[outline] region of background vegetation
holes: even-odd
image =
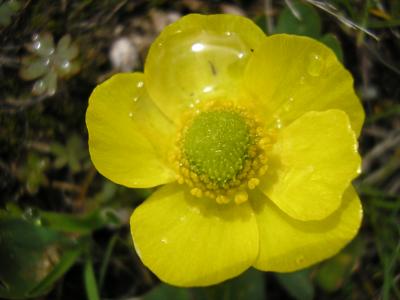
[[[154,0],[62,0],[56,1],[34,0],[0,0],[0,297],[7,299],[131,299],[138,297],[149,299],[400,299],[400,83],[400,1],[367,0],[291,1],[254,0],[218,1],[184,0],[180,1]],[[330,46],[354,76],[356,89],[364,105],[367,117],[360,141],[360,150],[363,156],[363,174],[355,182],[362,199],[365,213],[360,234],[347,248],[331,259],[305,270],[289,274],[262,273],[252,269],[236,279],[213,287],[197,289],[180,289],[161,284],[141,263],[133,249],[128,224],[130,212],[153,191],[127,189],[112,183],[97,173],[88,156],[85,117],[88,97],[95,85],[120,71],[142,70],[148,46],[165,25],[190,12],[211,13],[235,13],[249,16],[268,34],[283,32],[312,36]]]

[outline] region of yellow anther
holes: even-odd
[[[251,178],[248,182],[248,188],[252,190],[253,189],[258,185],[259,185],[260,181],[258,178]]]
[[[177,156],[179,156],[176,152],[172,152],[168,154],[168,160],[171,162],[178,162],[179,157]]]
[[[219,204],[224,204],[229,203],[230,199],[229,201],[229,198],[223,195],[220,195],[216,197],[216,202]]]
[[[269,139],[265,137],[263,138],[261,138],[258,143],[261,147],[262,146],[266,145],[270,143],[270,139]]]
[[[205,193],[205,197],[206,196],[209,198],[215,199],[216,197],[215,193],[212,192],[207,190]]]
[[[240,204],[246,202],[248,199],[248,193],[244,191],[239,191],[241,192],[238,192],[235,196],[234,200],[236,204]]]
[[[192,195],[198,197],[198,198],[202,197],[203,193],[201,189],[199,188],[192,188],[194,189],[190,189],[192,190],[190,191]]]
[[[257,135],[263,135],[264,133],[264,131],[262,127],[257,127],[256,129]]]
[[[236,187],[240,185],[241,183],[241,181],[239,180],[235,180],[234,182],[233,180],[232,186]]]
[[[248,152],[249,157],[253,158],[256,157],[257,153],[257,149],[256,151],[255,147],[251,147]]]
[[[186,177],[189,177],[189,170],[186,168],[182,168],[181,170],[182,174]]]
[[[256,173],[255,173],[254,169],[250,169],[248,173],[248,178],[251,178],[256,177]]]
[[[177,181],[179,184],[183,184],[185,181],[183,177],[179,175],[177,177]]]
[[[266,166],[261,167],[258,172],[258,175],[261,176],[265,174],[268,169],[268,166],[264,165]]]
[[[266,130],[261,120],[251,111],[232,102],[226,101],[223,98],[210,101],[205,101],[196,105],[195,109],[191,109],[184,113],[180,130],[178,130],[174,152],[169,158],[178,171],[177,182],[188,186],[191,194],[196,197],[207,197],[213,199],[220,204],[224,204],[233,201],[238,204],[248,201],[248,190],[254,189],[260,182],[259,178],[265,174],[267,170],[268,153],[275,142],[277,131]],[[209,171],[199,169],[199,165],[193,163],[193,158],[189,162],[185,146],[184,146],[188,136],[188,130],[191,130],[194,120],[204,113],[203,117],[211,112],[232,112],[238,114],[246,124],[248,129],[248,134],[247,149],[240,161],[240,165],[233,165],[229,168],[236,170],[234,173],[225,172],[230,176],[227,181],[224,178],[216,177]]]
[[[268,160],[266,156],[267,155],[262,154],[258,157],[259,161],[263,164],[266,164]]]
[[[185,179],[185,183],[190,187],[193,187],[194,185],[194,183],[189,179]]]

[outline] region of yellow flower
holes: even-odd
[[[199,15],[191,14],[167,27],[151,46],[145,65],[144,73],[118,74],[96,87],[90,98],[86,118],[89,135],[89,148],[92,160],[99,172],[114,182],[133,188],[142,188],[163,185],[132,213],[131,230],[136,251],[145,265],[163,281],[180,286],[201,286],[214,284],[235,276],[252,266],[265,271],[290,272],[311,265],[335,254],[357,234],[362,216],[360,201],[350,182],[359,174],[360,157],[357,151],[357,140],[364,118],[363,109],[353,90],[353,81],[349,72],[340,64],[332,51],[311,38],[281,34],[266,37],[256,25],[246,18],[230,15]]]

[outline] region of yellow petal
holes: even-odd
[[[266,271],[285,272],[290,272],[304,268],[309,266],[334,255],[344,247],[356,234],[359,228],[362,218],[362,208],[358,196],[351,185],[344,194],[342,203],[339,209],[334,213],[325,219],[320,221],[309,221],[305,222],[292,219],[280,210],[259,191],[256,191],[253,200],[254,206],[259,228],[260,250],[258,258],[254,266],[258,269]]]
[[[204,286],[218,283],[241,273],[252,265],[258,254],[258,230],[254,214],[248,202],[239,205],[233,204],[220,205],[208,198],[195,198],[188,192],[183,190],[181,185],[171,184],[161,188],[135,210],[131,218],[131,231],[136,250],[145,265],[162,280],[170,284],[181,286]]]
[[[357,141],[346,114],[338,110],[330,110],[323,112],[311,112],[307,113],[282,130],[277,137],[277,141],[272,150],[269,170],[263,179],[260,188],[279,208],[292,217],[301,220],[316,220],[325,218],[340,206],[343,193],[350,183],[358,174],[361,160],[357,150]]]
[[[266,36],[253,22],[246,18],[233,15],[205,15],[189,14],[178,21],[167,27],[163,31],[151,46],[145,65],[146,83],[151,97],[166,114],[173,119],[179,118],[182,110],[188,108],[192,105],[210,98],[227,97],[228,93],[234,98],[238,96],[236,90],[242,77],[244,68],[252,52]]]
[[[167,165],[165,156],[168,151],[168,145],[173,145],[170,141],[174,128],[174,124],[166,119],[149,98],[143,83],[143,74],[136,73],[132,74],[118,74],[96,87],[90,97],[86,117],[86,121],[89,137],[89,151],[93,162],[99,172],[112,181],[131,187],[150,187],[174,181],[175,177],[174,173]]]
[[[289,124],[307,111],[322,111],[333,108],[345,111],[350,118],[351,124],[358,137],[364,120],[364,112],[362,106],[353,89],[353,80],[351,74],[344,68],[330,49],[321,43],[310,38],[292,35],[278,34],[266,38],[260,47],[256,49],[248,64],[245,74],[245,85],[254,100],[264,107],[260,111],[269,122],[279,127]]]

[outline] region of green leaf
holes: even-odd
[[[17,0],[11,0],[7,2],[2,2],[0,5],[0,26],[8,26],[11,22],[12,17],[16,14],[16,12],[20,9],[21,5]]]
[[[76,134],[72,134],[68,139],[65,146],[59,143],[55,143],[51,145],[50,150],[54,155],[56,159],[55,160],[54,165],[56,168],[60,168],[68,166],[72,173],[78,173],[82,168],[82,161],[88,157],[88,153],[80,136]]]
[[[89,300],[100,300],[100,298],[94,273],[92,260],[89,256],[86,260],[84,267],[84,280],[86,292],[87,296]]]
[[[47,89],[47,86],[43,78],[41,78],[36,81],[35,82],[32,88],[32,94],[35,95],[41,95],[45,93]]]
[[[263,273],[254,269],[250,269],[239,276],[235,278],[214,286],[203,288],[199,288],[193,289],[195,296],[195,300],[218,300],[222,299],[239,300],[245,300],[249,299],[256,300],[261,300],[265,299],[264,282]]]
[[[47,58],[48,57],[55,51],[54,46],[54,41],[53,36],[50,32],[45,32],[33,37],[33,44],[29,47],[31,52],[35,53],[39,56]]]
[[[65,35],[59,40],[56,51],[56,54],[60,60],[61,59],[67,60],[69,61],[77,57],[78,53],[79,53],[79,49],[75,43],[72,43],[71,36],[67,34],[68,35]]]
[[[343,250],[338,254],[327,261],[321,264],[320,268],[316,272],[315,279],[320,288],[328,292],[333,292],[339,289],[343,284],[347,280],[354,269],[357,262],[358,258],[362,256],[363,248],[363,242],[359,239],[357,239],[352,242]]]
[[[27,58],[23,60],[23,63],[28,61],[28,64],[23,64],[19,72],[20,77],[25,80],[32,80],[40,77],[49,72],[50,68],[50,66],[47,58],[36,57],[38,58],[32,58],[31,60]]]
[[[15,202],[10,201],[5,204],[5,210],[0,210],[0,219],[3,217],[16,217],[18,218],[22,216],[23,215],[23,211],[22,210]]]
[[[268,34],[269,32],[269,30],[265,14],[263,14],[256,16],[254,19],[255,24],[262,30],[263,30],[265,34]]]
[[[343,53],[341,45],[339,41],[335,35],[331,34],[326,34],[319,39],[320,41],[321,42],[333,50],[339,60],[339,61],[343,62]]]
[[[142,296],[142,300],[162,300],[166,299],[183,300],[191,300],[190,294],[190,290],[188,289],[175,287],[162,283],[148,293],[143,297]]]
[[[74,233],[85,234],[89,234],[93,231],[102,227],[109,223],[107,216],[99,211],[97,210],[89,214],[82,216],[80,216],[64,213],[47,212],[43,211],[40,213],[42,220],[43,224],[49,227],[58,231],[69,232]]]
[[[50,96],[52,96],[56,93],[57,87],[57,73],[56,75],[55,71],[51,70],[42,78],[43,82],[46,87],[46,94]]]
[[[31,194],[35,194],[38,190],[41,185],[47,180],[45,173],[48,167],[48,162],[47,158],[43,158],[33,153],[30,153],[27,158],[25,165],[21,167],[18,171],[18,176],[20,180],[25,182],[27,191]]]
[[[102,263],[101,265],[99,277],[99,291],[101,292],[106,274],[112,253],[116,244],[118,240],[118,235],[116,234],[115,233],[109,241],[104,255],[102,259]]]
[[[162,300],[166,299],[183,300],[219,300],[223,299],[236,300],[262,300],[266,298],[264,288],[264,284],[263,273],[254,269],[250,269],[236,278],[235,278],[213,286],[201,288],[191,288],[191,289],[175,287],[162,283],[142,298],[144,300]]]
[[[83,252],[86,245],[86,243],[81,243],[71,249],[65,251],[62,257],[59,262],[49,274],[36,286],[29,292],[29,297],[37,297],[48,292],[51,288],[53,284],[67,272],[78,259]]]
[[[21,5],[18,0],[10,0],[9,2],[8,0],[8,5],[13,12],[17,12],[21,7]]]
[[[285,7],[278,17],[278,23],[276,29],[276,33],[286,33],[290,34],[303,35],[315,38],[319,37],[321,33],[321,21],[318,12],[312,6],[303,3],[299,1],[291,1],[293,7]]]
[[[308,269],[296,272],[288,273],[276,273],[275,275],[278,281],[281,285],[288,293],[290,295],[295,299],[300,300],[308,300],[313,299],[314,295],[314,287],[310,279],[310,273]]]
[[[59,143],[54,143],[50,145],[50,150],[52,153],[56,158],[54,162],[54,167],[57,169],[59,169],[63,167],[68,163],[67,158],[65,146]]]
[[[66,242],[66,238],[58,233],[52,230],[32,224],[22,219],[0,215],[0,222],[0,297],[4,297],[12,299],[21,299],[26,297],[29,291],[33,289],[51,270],[52,266],[58,262],[60,248],[61,244]]]

